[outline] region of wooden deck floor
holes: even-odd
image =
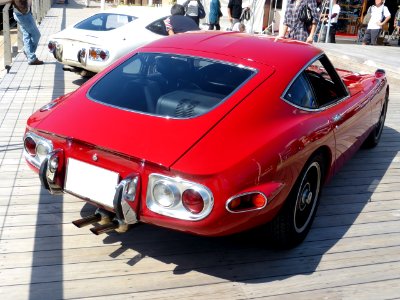
[[[124,235],[112,234],[94,237],[87,228],[77,229],[70,222],[90,212],[91,208],[72,196],[52,196],[41,189],[39,179],[26,165],[22,157],[22,137],[26,120],[31,113],[54,97],[75,89],[82,81],[77,75],[63,72],[41,45],[43,50],[39,56],[48,62],[44,66],[28,67],[20,55],[13,67],[12,74],[3,79],[0,88],[0,299],[85,299],[89,298],[114,299],[249,299],[257,298],[295,299],[394,299],[400,296],[400,88],[392,87],[386,126],[379,146],[372,150],[362,150],[354,157],[325,189],[315,222],[306,241],[291,251],[277,251],[268,247],[264,248],[244,235],[225,238],[202,238],[141,224]],[[51,10],[53,18],[46,18],[42,25],[43,35],[49,34],[61,25],[58,16],[66,11],[59,6]]]

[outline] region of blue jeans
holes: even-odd
[[[35,53],[37,49],[39,41],[41,35],[38,29],[35,21],[31,12],[26,13],[28,14],[23,14],[19,12],[14,8],[14,18],[20,26],[23,36],[24,50],[28,60],[28,63],[35,61],[37,57]]]

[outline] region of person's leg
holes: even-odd
[[[220,26],[219,22],[215,24],[216,30],[220,30]]]
[[[363,41],[363,45],[367,45],[371,44],[371,30],[369,29],[368,28],[365,32]]]
[[[336,24],[332,24],[331,28],[330,29],[330,43],[336,43],[335,39],[336,31]]]
[[[37,59],[35,52],[37,48],[40,37],[40,33],[37,27],[34,19],[31,13],[26,14],[24,15],[14,11],[14,18],[19,24],[23,35],[24,51],[27,57],[29,64]]]
[[[235,24],[240,22],[240,20],[235,18],[232,18],[231,24],[231,28],[230,29],[232,30]]]
[[[213,30],[214,28],[214,23],[210,23],[209,26],[208,30]]]
[[[380,29],[374,29],[372,30],[371,31],[371,45],[377,45],[377,41],[380,33]]]

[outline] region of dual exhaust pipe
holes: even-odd
[[[113,217],[111,213],[105,210],[97,209],[95,213],[86,217],[76,220],[72,222],[76,227],[81,228],[96,223],[100,224],[91,228],[90,227],[90,231],[96,235],[100,235],[100,234],[109,232],[114,230],[118,232],[126,232],[128,229],[128,225],[123,221]]]

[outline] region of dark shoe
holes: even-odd
[[[44,62],[38,59],[37,57],[34,61],[27,63],[30,65],[42,65],[43,63]]]

